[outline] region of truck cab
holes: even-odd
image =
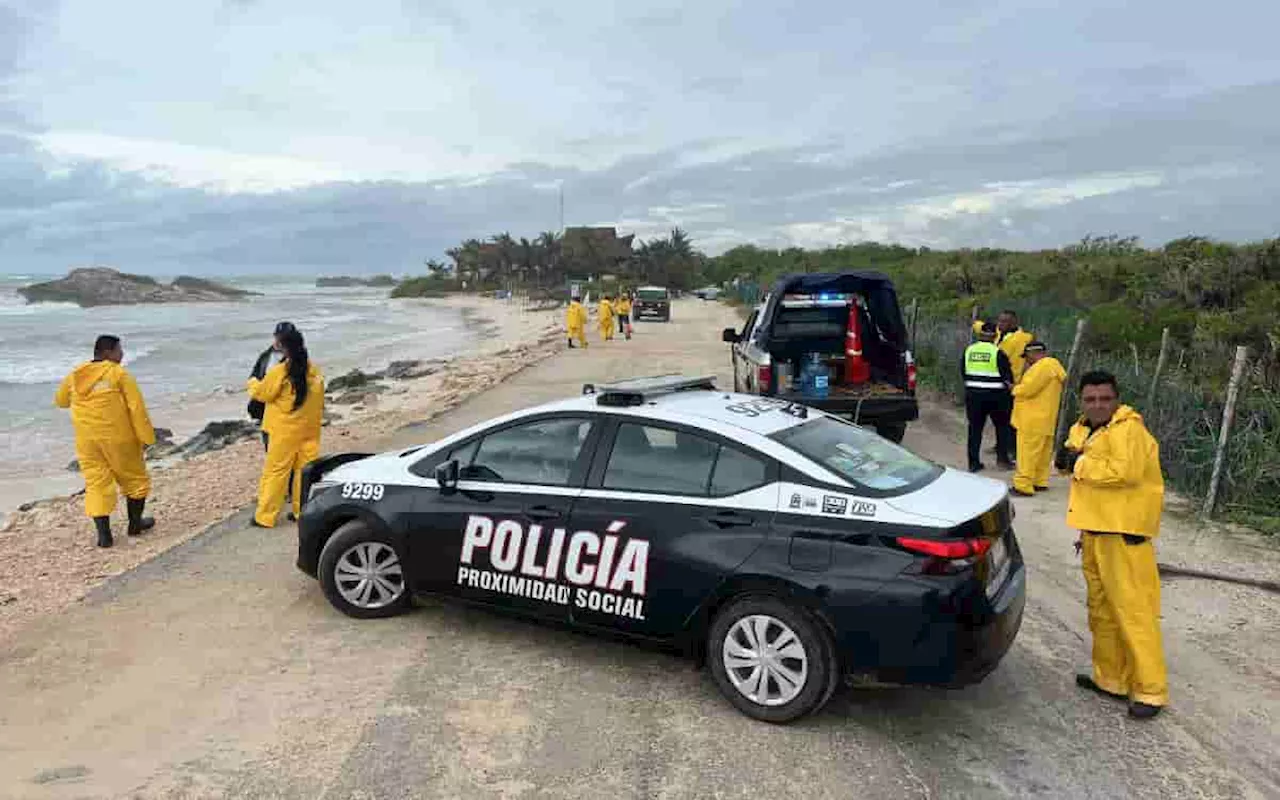
[[[908,423],[920,417],[916,395],[916,367],[893,282],[880,272],[861,272],[788,275],[777,282],[761,304],[752,312],[742,330],[724,329],[721,339],[731,345],[735,391],[787,399],[850,418],[855,423],[875,429],[880,435],[897,443],[902,440]]]

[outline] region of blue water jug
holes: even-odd
[[[817,399],[826,399],[829,395],[829,385],[830,377],[829,370],[826,364],[822,362],[819,354],[814,354],[812,364],[812,374],[813,396]]]

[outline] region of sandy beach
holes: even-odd
[[[259,441],[246,440],[215,452],[150,464],[153,488],[147,511],[158,519],[155,530],[137,539],[124,536],[123,502],[112,523],[117,534],[113,549],[94,548],[90,523],[84,516],[82,498],[74,494],[37,501],[33,507],[0,518],[0,640],[29,619],[53,613],[76,602],[97,585],[166,551],[254,501],[263,454]],[[461,310],[474,328],[475,344],[466,355],[448,359],[438,372],[421,378],[385,382],[386,390],[354,405],[326,404],[326,410],[334,419],[322,435],[322,452],[358,449],[407,424],[425,422],[557,351],[562,334],[561,311],[529,311],[516,302],[473,296],[424,301]],[[76,490],[83,486],[78,476],[71,476]],[[323,367],[323,354],[316,353],[317,362]],[[325,374],[331,382],[337,375]]]

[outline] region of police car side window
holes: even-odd
[[[703,437],[667,428],[624,423],[619,426],[603,479],[603,487],[607,489],[703,496],[707,495],[719,446]]]
[[[712,476],[710,493],[714,496],[726,496],[750,490],[765,484],[767,475],[767,466],[764,461],[734,448],[721,446]]]
[[[567,485],[573,468],[591,427],[590,421],[585,419],[562,418],[543,420],[509,427],[490,434],[479,441],[469,464],[463,459],[469,447],[459,450],[460,479],[467,480],[546,485]]]

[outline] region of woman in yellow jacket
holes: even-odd
[[[604,295],[599,304],[598,311],[598,321],[599,329],[604,340],[611,340],[614,336],[614,311],[611,299],[608,295]]]
[[[262,431],[268,435],[268,448],[259,486],[257,509],[252,523],[258,527],[273,527],[284,501],[287,486],[292,485],[292,508],[295,518],[301,507],[301,470],[318,457],[323,416],[324,384],[321,372],[310,362],[302,334],[295,329],[280,336],[285,360],[270,369],[262,380],[251,378],[248,383],[249,398],[265,404]]]
[[[117,503],[116,484],[126,495],[130,537],[152,528],[155,520],[142,516],[151,485],[144,461],[144,448],[155,443],[155,433],[141,394],[133,377],[122,367],[123,349],[119,337],[103,335],[96,340],[93,360],[80,365],[64,379],[55,395],[55,406],[70,409],[75,435],[76,453],[85,482],[85,512],[94,521],[97,532],[97,545],[104,548],[113,546],[109,517]]]
[[[1164,489],[1158,444],[1134,409],[1120,403],[1116,379],[1107,372],[1090,372],[1081,379],[1081,405],[1085,414],[1072,428],[1056,465],[1072,475],[1067,524],[1080,531],[1076,552],[1083,550],[1083,571],[1086,582],[1089,625],[1093,638],[1092,675],[1076,675],[1076,685],[1106,696],[1129,700],[1129,715],[1141,719],[1154,718],[1168,702],[1169,696],[1160,625],[1160,588],[1153,542],[1159,531]]]
[[[627,293],[622,292],[615,304],[614,310],[618,320],[618,333],[624,333],[627,339],[631,339],[630,322],[631,324],[630,316],[632,309],[631,301]]]

